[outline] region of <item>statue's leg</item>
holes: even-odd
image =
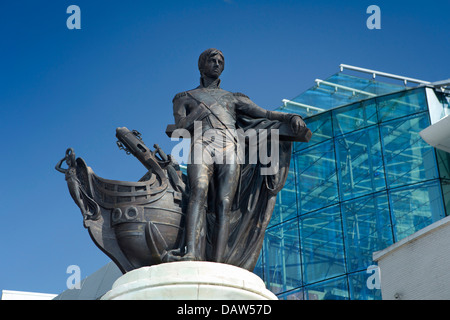
[[[216,222],[214,236],[214,260],[217,262],[223,262],[229,235],[230,217],[230,211],[239,181],[240,169],[240,164],[233,163],[235,164],[228,164],[216,165],[217,186],[216,203]]]
[[[205,232],[206,214],[205,207],[210,179],[212,175],[212,165],[202,164],[189,164],[187,170],[190,187],[190,193],[186,216],[186,241],[187,253],[184,255],[183,260],[205,260],[204,243],[206,235]]]

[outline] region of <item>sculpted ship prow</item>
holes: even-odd
[[[186,175],[182,173],[178,164],[171,156],[166,154],[155,144],[152,152],[142,140],[139,132],[122,127],[116,129],[117,145],[128,154],[133,154],[149,171],[137,182],[110,180],[97,176],[81,157],[76,158],[73,149],[67,149],[65,157],[58,162],[55,169],[64,173],[70,194],[82,213],[84,226],[98,248],[111,258],[123,273],[142,267],[179,260],[185,253],[185,239],[186,209],[189,196],[189,188]],[[225,263],[239,266],[252,271],[256,263],[264,235],[265,227],[270,219],[277,193],[283,187],[289,166],[291,142],[295,137],[286,125],[280,125],[280,134],[288,136],[282,153],[280,172],[276,179],[266,176],[265,188],[259,192],[259,197],[267,200],[267,206],[255,201],[255,197],[245,198],[240,207],[233,211],[229,244],[229,258]],[[255,184],[252,180],[255,175],[250,169],[243,172],[243,189],[253,189]],[[215,225],[215,217],[207,207],[207,225],[204,230],[200,230],[201,234],[210,235]],[[205,250],[212,250],[212,237],[206,236]],[[297,139],[310,139],[310,130],[302,134]],[[64,161],[68,167],[62,168]],[[258,171],[256,165],[253,170]]]
[[[139,159],[149,171],[137,182],[110,180],[98,177],[82,158],[75,158],[75,154],[71,148],[67,150],[65,158],[61,159],[56,166],[57,171],[65,173],[70,194],[81,211],[84,223],[92,239],[97,246],[116,263],[123,273],[145,266],[158,264],[164,261],[165,256],[169,250],[183,248],[184,232],[183,192],[186,192],[186,187],[178,164],[155,144],[155,151],[150,151],[145,145],[137,131],[124,128],[117,128],[117,135],[119,148],[124,149],[127,153],[131,153]],[[63,161],[67,163],[68,169],[62,169]]]

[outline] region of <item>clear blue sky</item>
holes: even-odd
[[[323,79],[338,71],[339,64],[343,63],[430,81],[444,80],[450,77],[449,53],[450,1],[263,1],[224,0],[192,1],[148,1],[27,0],[23,1],[2,1],[0,5],[0,132],[1,140],[0,175],[0,289],[59,293],[66,289],[66,270],[69,265],[79,265],[83,279],[110,261],[92,242],[83,226],[80,212],[70,197],[62,174],[53,168],[69,146],[100,176],[108,179],[136,181],[147,171],[134,157],[128,156],[116,147],[115,128],[121,126],[139,130],[148,146],[158,143],[169,153],[174,144],[164,133],[166,125],[173,122],[171,101],[175,93],[196,87],[199,80],[197,61],[200,52],[212,46],[224,51],[226,63],[221,85],[225,90],[245,92],[258,105],[272,110],[281,105],[281,99],[294,97],[312,86],[316,78]],[[71,3],[81,7],[81,30],[70,30],[66,28],[67,8]],[[381,8],[381,30],[368,30],[366,8],[373,3]]]

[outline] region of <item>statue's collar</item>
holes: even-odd
[[[200,80],[200,84],[199,88],[216,89],[220,89],[220,82],[221,82],[220,78],[217,79],[212,82],[208,85],[205,86],[204,80],[202,77]]]

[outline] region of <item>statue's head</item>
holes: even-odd
[[[200,73],[202,77],[206,76],[210,78],[215,79],[219,78],[221,74],[224,69],[224,56],[222,52],[218,49],[210,48],[201,53],[198,62],[198,66]]]
[[[66,151],[66,162],[69,167],[72,167],[76,165],[76,159],[75,154],[72,148],[68,148]]]

